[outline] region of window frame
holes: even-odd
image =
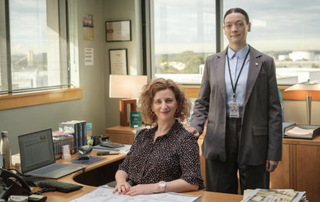
[[[67,70],[65,73],[60,71],[60,75],[66,74],[67,82],[66,84],[42,87],[37,87],[22,89],[13,89],[12,73],[11,60],[12,55],[11,55],[10,20],[10,11],[9,0],[4,0],[4,5],[5,17],[4,21],[6,46],[5,50],[6,60],[2,63],[6,63],[1,68],[1,77],[2,83],[6,83],[6,89],[2,89],[0,92],[0,95],[11,95],[19,93],[33,92],[38,91],[47,91],[51,89],[61,89],[70,88],[71,86],[70,64],[69,43],[68,20],[69,22],[68,13],[68,0],[57,0],[59,34],[59,59],[60,63],[59,66],[60,70],[63,69]],[[66,55],[66,58],[63,57]]]
[[[217,53],[222,51],[225,49],[224,44],[223,22],[223,17],[224,13],[223,6],[224,0],[215,0],[216,10],[216,44],[216,51]],[[151,34],[155,30],[151,29],[149,29],[150,39],[150,43],[151,43],[149,47],[151,47],[150,56],[150,69],[149,66],[150,72],[150,77],[151,79],[155,79],[155,69],[154,60],[155,56],[154,51],[154,39],[153,41],[154,36]],[[288,92],[284,92],[284,89],[289,88],[287,87],[291,86],[295,84],[286,84],[282,83],[284,84],[279,84],[279,86],[283,94],[283,99],[296,100],[305,100],[305,98],[304,93],[297,95],[297,93],[292,94]],[[197,84],[182,83],[182,84],[188,92],[194,92],[198,90],[194,90],[200,87],[201,83]],[[144,1],[149,1],[151,2],[149,6],[150,16],[148,20],[151,28],[154,26],[154,19],[152,18],[153,14],[153,1],[155,0],[146,0]],[[315,100],[320,100],[320,97],[315,93],[317,92],[313,92],[314,96],[315,96]],[[191,93],[192,96],[198,97],[199,96],[195,94]],[[195,85],[195,89],[191,87]]]
[[[5,63],[8,64],[1,71],[7,74],[1,77],[4,78],[6,82],[10,83],[6,92],[0,92],[0,110],[10,109],[36,105],[52,103],[65,101],[81,99],[82,95],[83,87],[76,87],[71,84],[70,52],[69,33],[69,25],[68,0],[58,0],[59,18],[59,24],[60,34],[59,32],[60,42],[60,49],[64,48],[67,55],[67,70],[68,84],[66,85],[50,86],[42,88],[34,88],[26,89],[12,90],[12,82],[11,69],[9,64],[11,64],[10,36],[9,11],[9,0],[4,0],[5,18],[5,25],[6,55],[6,59]],[[61,22],[63,20],[65,20],[65,23],[62,27]],[[61,55],[65,54],[60,51],[60,59],[62,58]],[[65,39],[65,43],[62,42],[61,38]],[[64,32],[61,32],[62,28]],[[64,34],[63,37],[60,35]]]

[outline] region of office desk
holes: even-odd
[[[297,191],[306,191],[307,197],[310,202],[318,201],[320,197],[320,160],[320,135],[312,140],[301,139],[285,138],[283,140],[282,158],[276,170],[270,174],[270,189],[293,189]],[[129,144],[133,144],[136,129],[128,127],[116,126],[105,129],[105,136],[109,136],[111,141]],[[205,181],[205,160],[201,153],[201,148],[200,151],[201,175]],[[202,144],[204,139],[204,133],[198,139],[199,148]]]
[[[79,171],[58,179],[58,181],[71,183],[83,185],[84,187],[80,190],[69,193],[53,192],[48,192],[42,194],[48,196],[47,202],[58,202],[69,201],[76,198],[88,193],[94,190],[98,186],[114,180],[114,177],[117,166],[124,159],[126,155],[124,154],[119,155],[113,155],[101,156],[106,158],[106,159],[87,166],[83,171]],[[196,202],[238,202],[242,200],[242,195],[226,194],[210,192],[202,191],[195,191],[193,192],[186,192],[186,194],[195,195],[201,195],[201,198]],[[74,154],[70,160],[65,161],[63,160],[58,160],[59,163],[70,163],[66,161],[69,161],[75,159],[78,154]],[[92,156],[96,156],[96,151],[92,151],[90,155]],[[34,188],[34,192],[40,188]]]

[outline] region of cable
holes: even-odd
[[[56,188],[42,188],[42,189],[38,191],[33,193],[34,194],[38,195],[42,195],[42,193],[47,192],[52,192],[56,191]]]

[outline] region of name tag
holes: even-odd
[[[229,103],[230,114],[229,115],[230,118],[239,118],[239,104],[235,102],[231,102],[233,103]]]

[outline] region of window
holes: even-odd
[[[319,36],[320,29],[318,19],[320,17],[319,8],[320,4],[311,0],[299,1],[279,1],[275,0],[263,1],[241,1],[241,7],[238,1],[234,0],[224,0],[224,14],[229,8],[238,6],[246,10],[249,15],[252,26],[251,32],[249,33],[247,43],[262,52],[274,58],[277,70],[277,81],[279,85],[289,85],[309,81],[307,80],[320,82],[320,40]],[[224,43],[227,44],[227,40],[224,36]]]
[[[299,1],[280,1],[275,0],[265,1],[258,1],[248,0],[244,1],[230,0],[223,0],[223,15],[229,8],[240,7],[248,12],[252,26],[251,32],[248,35],[248,44],[262,52],[274,58],[277,70],[277,80],[279,85],[292,85],[298,83],[304,82],[308,80],[320,83],[320,39],[318,36],[320,32],[320,27],[318,21],[320,16],[319,11],[319,2],[318,4],[311,0]],[[215,1],[209,0],[178,0],[174,1],[166,0],[154,0],[152,5],[153,13],[153,18],[151,22],[154,28],[151,32],[153,35],[153,78],[163,77],[166,78],[171,78],[178,82],[186,84],[193,83],[200,84],[202,77],[202,70],[206,56],[215,53],[216,36],[219,30],[215,30],[215,21],[216,17],[215,6]],[[227,38],[223,35],[224,46],[228,44]]]
[[[210,54],[215,53],[215,42],[216,38],[215,29],[215,0],[154,0],[152,7],[153,11],[152,14],[154,19],[152,23],[153,27],[153,39],[154,54],[153,56],[154,66],[153,73],[156,78],[162,77],[166,78],[170,78],[180,83],[197,84],[201,82],[203,65],[206,57]]]
[[[1,14],[0,27],[1,36],[6,36],[0,39],[1,48],[0,53],[0,93],[6,93],[28,91],[62,87],[69,85],[69,79],[67,42],[66,15],[66,4],[65,0],[30,0],[26,1],[22,0],[1,0],[0,3]],[[5,15],[6,11],[10,15]]]

